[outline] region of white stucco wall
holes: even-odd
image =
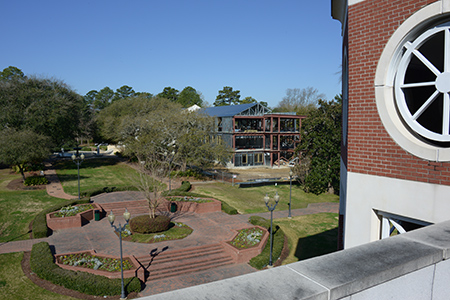
[[[380,221],[374,210],[378,210],[431,223],[435,223],[442,222],[449,219],[450,205],[450,187],[441,185],[424,183],[391,178],[348,172],[345,223],[345,234],[344,247],[349,248],[380,239]]]

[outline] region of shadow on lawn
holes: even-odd
[[[80,166],[80,169],[84,167],[85,168],[96,168],[106,166],[110,166],[115,165],[121,162],[122,161],[118,158],[111,157],[101,158],[96,157],[94,158],[87,158],[84,160]],[[70,159],[63,159],[65,160],[60,159],[60,160],[54,162],[53,165],[56,169],[66,170],[70,170],[72,169],[76,170],[77,168],[76,164]]]
[[[337,251],[338,233],[338,227],[330,230],[314,235],[303,238],[298,239],[295,255],[299,260],[302,260],[330,253]]]

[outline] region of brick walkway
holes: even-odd
[[[231,239],[234,234],[235,230],[252,226],[247,222],[250,215],[228,215],[221,212],[205,213],[206,214],[185,213],[174,216],[175,221],[185,223],[194,230],[192,234],[181,240],[147,244],[123,242],[123,252],[129,255],[142,256],[147,255],[154,249],[160,250],[166,247],[171,250],[183,249],[189,247],[200,246]],[[73,228],[56,231],[49,237],[41,239],[8,242],[0,244],[0,254],[4,253],[24,251],[30,251],[33,244],[46,240],[54,249],[55,253],[64,253],[94,249],[99,253],[119,256],[119,246],[118,240],[106,217],[98,221],[92,221],[80,228]],[[257,271],[247,264],[235,264],[220,267],[210,270],[147,282],[146,288],[139,295],[146,296],[232,277]],[[125,201],[143,199],[138,192],[118,192],[94,196],[92,200],[99,203]],[[318,203],[309,205],[306,209],[292,209],[292,216],[296,216],[326,212],[338,212],[339,203]],[[46,172],[51,182],[46,188],[49,195],[66,199],[71,199],[77,197],[65,194],[54,170],[49,168]],[[288,216],[288,211],[274,211],[274,218],[283,218]],[[116,225],[125,223],[122,216],[117,216]],[[266,218],[270,218],[270,212],[254,214]]]

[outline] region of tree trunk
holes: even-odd
[[[21,173],[23,180],[23,182],[25,182],[25,178],[23,165],[18,164],[20,165],[18,165],[19,171]]]

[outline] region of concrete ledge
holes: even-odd
[[[224,280],[143,298],[148,300],[153,299],[306,299],[310,300],[337,299],[353,300],[360,299],[392,299],[391,295],[399,299],[445,299],[448,295],[448,282],[450,278],[450,262],[445,260],[450,256],[450,221],[430,226],[397,236],[315,258],[275,268]]]

